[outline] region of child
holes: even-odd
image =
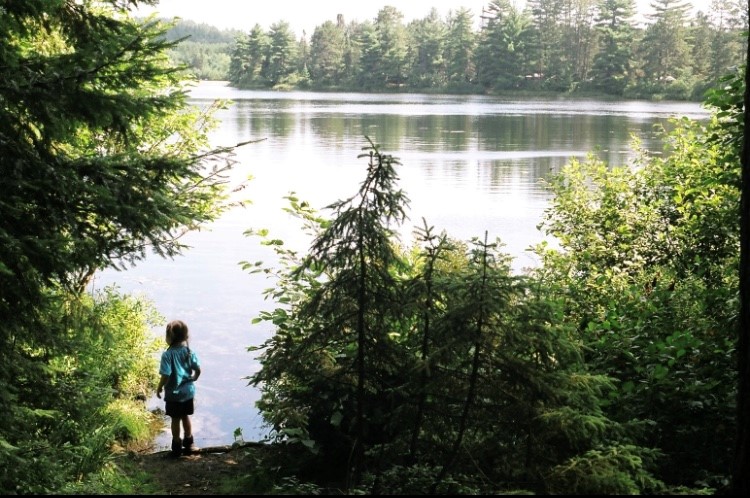
[[[157,387],[157,397],[161,399],[162,389],[166,387],[164,399],[166,404],[166,414],[171,417],[172,446],[170,456],[178,457],[184,454],[189,454],[197,450],[194,444],[190,417],[194,412],[195,381],[199,378],[201,371],[199,361],[196,355],[188,346],[188,327],[183,321],[175,320],[168,324],[166,330],[166,341],[169,346],[167,350],[162,353],[159,372],[161,377]],[[180,439],[180,423],[184,432],[184,439]]]

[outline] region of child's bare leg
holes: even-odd
[[[171,417],[171,429],[172,435],[171,456],[174,457],[180,457],[182,449],[181,451],[182,442],[180,438],[180,425],[181,417]]]
[[[184,438],[188,438],[192,437],[192,425],[191,420],[189,415],[187,415],[182,417],[182,426],[184,430]],[[178,436],[179,434],[179,422],[178,424]]]
[[[184,433],[183,445],[186,454],[190,454],[197,450],[194,444],[192,433],[192,425],[191,420],[189,415],[181,417]]]
[[[180,422],[181,418],[179,417],[172,417],[171,420],[171,431],[173,440],[179,440],[180,438]]]

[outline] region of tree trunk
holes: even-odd
[[[737,344],[738,366],[737,434],[737,443],[731,490],[732,494],[746,496],[750,489],[750,458],[748,454],[750,447],[750,373],[748,362],[750,358],[750,132],[750,119],[748,112],[750,105],[750,79],[748,71],[750,64],[750,43],[749,42],[746,63],[743,118],[744,122],[741,159],[742,171],[741,196],[740,233],[740,314],[739,335]],[[750,14],[750,0],[748,0],[747,10]],[[750,40],[750,33],[748,33],[748,43]]]
[[[487,250],[488,246],[487,241],[488,233],[485,231],[481,288],[480,289],[480,305],[477,318],[475,346],[472,364],[469,387],[459,424],[458,433],[450,455],[430,488],[429,494],[435,494],[438,487],[451,470],[457,458],[461,447],[468,422],[470,410],[474,402],[478,381],[483,330],[485,326],[485,307],[487,288]]]

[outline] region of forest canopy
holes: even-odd
[[[372,20],[347,20],[344,14],[331,13],[331,19],[298,38],[292,25],[283,19],[267,28],[253,22],[250,15],[246,29],[234,32],[233,44],[218,43],[218,37],[205,38],[211,27],[180,22],[174,32],[191,36],[173,50],[175,60],[189,64],[197,76],[204,79],[226,79],[239,88],[306,88],[319,90],[484,93],[524,92],[593,93],[634,98],[703,100],[705,90],[715,86],[721,77],[744,63],[745,43],[743,32],[749,23],[743,0],[712,1],[707,12],[691,12],[689,3],[681,0],[656,0],[651,3],[653,13],[645,18],[637,17],[635,0],[586,0],[573,2],[558,0],[531,0],[521,9],[508,0],[491,0],[481,14],[462,7],[441,17],[435,9],[425,12],[425,17],[407,22],[397,7],[383,7]]]

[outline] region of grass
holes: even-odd
[[[165,494],[164,490],[157,484],[152,475],[138,468],[137,464],[129,458],[122,456],[118,456],[104,466],[98,473],[87,476],[82,482],[68,484],[59,494],[117,495],[156,495]]]

